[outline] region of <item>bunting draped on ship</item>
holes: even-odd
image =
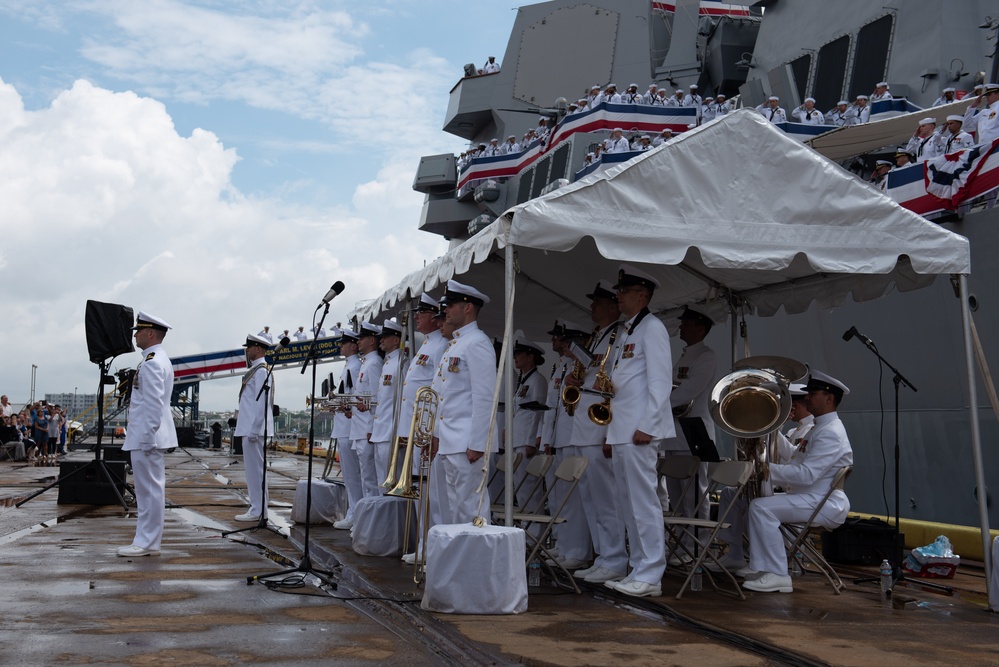
[[[706,16],[720,16],[724,15],[731,16],[750,16],[749,7],[708,0],[702,0],[699,5],[699,15]],[[676,4],[671,2],[662,2],[653,0],[651,3],[653,11],[659,12],[665,14],[675,14]]]
[[[955,210],[963,203],[999,188],[999,138],[988,144],[982,144],[901,168],[888,173],[886,193],[902,206],[921,215],[928,215],[943,211]]]

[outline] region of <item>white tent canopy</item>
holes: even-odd
[[[423,291],[431,291],[456,274],[498,300],[504,293],[503,247],[515,245],[518,258],[516,323],[532,338],[558,317],[587,321],[586,295],[600,278],[614,279],[619,261],[636,264],[662,281],[651,307],[664,313],[697,301],[721,319],[727,311],[727,292],[744,298],[751,312],[771,316],[783,306],[788,313],[804,312],[814,299],[824,308],[841,304],[851,292],[857,301],[879,298],[894,285],[902,291],[930,285],[936,275],[970,272],[970,250],[967,240],[917,216],[778,130],[753,111],[740,111],[677,137],[654,151],[509,210],[494,224],[418,272],[413,273],[358,312],[361,319],[378,317]],[[483,327],[498,333],[503,308],[490,306],[483,310]]]
[[[827,308],[844,302],[849,294],[859,301],[882,297],[893,285],[901,291],[928,286],[938,274],[959,274],[962,296],[967,294],[966,277],[970,270],[969,241],[914,214],[807,147],[774,128],[756,112],[745,110],[726,115],[640,156],[514,208],[470,240],[408,277],[357,312],[358,318],[373,320],[405,307],[408,301],[456,276],[490,295],[494,301],[480,312],[480,326],[490,334],[502,332],[508,342],[515,324],[531,339],[541,339],[556,316],[589,325],[586,295],[600,278],[614,279],[619,261],[637,265],[662,281],[650,308],[660,315],[696,302],[720,321],[734,296],[748,312],[772,316],[782,307],[789,313],[804,312],[813,300]],[[967,298],[961,300],[977,485],[984,486]],[[979,496],[984,551],[988,560],[988,517],[983,495]],[[512,378],[508,377],[506,402],[512,402]],[[508,484],[505,501],[512,507],[511,488]]]

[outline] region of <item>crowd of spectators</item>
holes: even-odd
[[[54,464],[59,456],[66,453],[67,419],[65,412],[60,406],[41,401],[26,406],[16,413],[6,394],[0,398],[2,409],[2,424],[0,424],[0,444],[3,448],[3,458],[19,461],[36,462],[43,465]]]

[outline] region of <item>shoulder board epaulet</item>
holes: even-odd
[[[145,358],[146,361],[150,360],[155,356],[155,352],[149,352]]]

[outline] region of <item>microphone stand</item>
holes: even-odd
[[[918,391],[910,381],[897,369],[881,355],[873,341],[861,334],[856,337],[879,359],[879,364],[883,364],[893,373],[894,395],[894,463],[895,509],[893,539],[891,556],[894,560],[892,585],[889,591],[893,591],[896,584],[908,580],[902,567],[902,555],[904,546],[900,538],[899,510],[900,506],[900,435],[899,430],[900,398],[900,388],[903,384],[914,392]],[[926,581],[920,580],[918,584],[925,587],[942,591],[948,594],[953,594],[953,589],[947,586]],[[854,584],[874,582],[879,582],[880,578],[855,578]]]
[[[247,586],[258,580],[295,573],[311,574],[335,590],[339,585],[335,582],[328,578],[333,572],[314,569],[310,553],[310,536],[313,466],[313,452],[315,413],[315,400],[311,400],[310,405],[310,416],[308,438],[308,454],[305,522],[302,559],[296,567],[274,572],[246,577]],[[305,373],[311,361],[312,370],[311,395],[314,399],[317,376],[317,358],[315,354],[318,339],[314,337],[302,366],[301,374]],[[321,330],[329,311],[329,301],[323,300],[323,313],[316,331]]]
[[[267,467],[268,411],[274,412],[270,399],[270,384],[274,369],[273,365],[269,365],[267,374],[255,400],[259,401],[263,395],[265,413],[263,422],[263,465],[261,485],[262,506],[260,516],[257,524],[249,527],[222,532],[221,536],[225,537],[229,535],[249,531],[255,531],[259,529],[265,529],[284,537],[288,537],[281,530],[269,524],[268,520]],[[244,461],[246,452],[244,447]]]

